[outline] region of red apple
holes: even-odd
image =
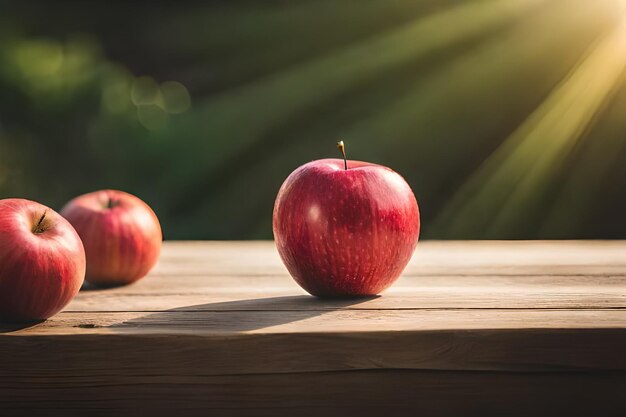
[[[76,197],[61,210],[61,214],[74,226],[84,243],[87,260],[86,281],[98,286],[117,286],[132,283],[147,275],[159,258],[162,241],[162,231],[157,217],[150,207],[140,199],[125,192],[113,190],[101,190]]]
[[[4,321],[34,321],[47,319],[63,309],[79,291],[84,279],[86,262],[83,245],[76,231],[66,220],[53,210],[36,202],[22,199],[0,199],[0,319]]]
[[[311,294],[322,297],[364,296],[377,294],[391,285],[399,276],[412,256],[418,240],[420,225],[418,205],[411,189],[401,176],[387,167],[365,162],[346,160],[344,152],[344,159],[322,159],[305,164],[294,171],[284,182],[276,199],[273,217],[273,230],[278,251],[289,272],[298,284]],[[338,144],[343,152],[343,142]]]

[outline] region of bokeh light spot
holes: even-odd
[[[136,105],[148,105],[155,104],[159,97],[159,87],[155,80],[152,77],[145,76],[139,77],[134,80],[131,91],[131,100]]]
[[[186,87],[179,82],[173,81],[168,81],[161,84],[161,92],[163,100],[163,105],[166,112],[175,114],[187,111],[191,105],[191,101],[189,93]]]
[[[62,45],[57,42],[45,40],[39,40],[37,41],[25,41],[20,43],[16,50],[16,61],[22,73],[28,76],[34,77],[51,75],[59,71],[62,67],[64,58]]]

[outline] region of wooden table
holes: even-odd
[[[538,415],[625,416],[626,408],[626,242],[422,242],[402,278],[380,298],[326,301],[307,296],[288,276],[271,242],[166,242],[160,263],[151,275],[132,287],[82,291],[64,312],[42,324],[20,328],[3,325],[0,332],[0,416],[29,414],[94,416],[113,411],[115,415],[305,416],[384,415]]]

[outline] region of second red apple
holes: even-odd
[[[99,286],[116,286],[128,284],[138,280],[148,274],[159,258],[162,241],[162,231],[157,217],[151,208],[139,198],[125,192],[113,190],[102,190],[80,196],[72,200],[61,210],[61,214],[73,225],[83,241],[87,260],[86,281]]]

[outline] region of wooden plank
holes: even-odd
[[[583,284],[549,285],[516,283],[512,284],[491,284],[477,280],[461,280],[452,276],[446,283],[440,280],[437,286],[432,279],[422,285],[409,286],[400,282],[381,296],[347,302],[312,298],[290,280],[289,285],[270,285],[274,281],[249,283],[250,289],[236,279],[233,287],[224,287],[224,281],[228,282],[227,278],[220,279],[222,286],[214,288],[210,279],[195,279],[196,284],[174,285],[169,288],[154,288],[153,283],[137,284],[137,288],[113,290],[82,292],[68,307],[66,311],[158,311],[193,306],[200,310],[261,310],[265,311],[280,310],[319,310],[350,309],[386,310],[403,309],[483,309],[487,308],[506,309],[534,308],[541,309],[555,309],[626,308],[626,278],[607,284],[587,283]]]
[[[83,297],[89,297],[107,294],[167,295],[176,294],[202,294],[210,297],[213,293],[244,292],[259,294],[266,292],[283,291],[296,292],[300,288],[286,272],[279,275],[268,275],[250,276],[213,274],[209,272],[202,275],[175,275],[159,276],[151,275],[131,285],[115,288],[94,288],[83,290],[79,295]],[[452,275],[443,275],[403,276],[384,294],[388,295],[399,291],[406,292],[424,289],[447,289],[463,287],[469,290],[481,287],[495,289],[518,288],[580,288],[584,289],[606,287],[610,290],[621,291],[626,285],[626,276],[606,274],[601,276],[595,275],[468,275],[464,276]]]
[[[105,337],[95,329],[87,329],[79,335],[75,332],[68,335],[58,334],[4,338],[0,352],[2,367],[0,381],[8,382],[24,378],[56,377],[62,382],[64,377],[94,379],[114,375],[180,375],[230,375],[395,369],[513,372],[573,372],[626,371],[626,358],[623,354],[626,343],[626,334],[620,329],[525,329],[407,331],[401,332],[304,333],[198,334],[189,331],[170,334],[143,332],[127,333],[111,331]]]
[[[565,275],[626,275],[626,245],[620,241],[498,241],[452,242],[425,241],[420,243],[405,272],[405,276],[422,275],[504,275],[508,274],[521,275],[541,274],[546,275],[558,274]],[[272,242],[169,242],[160,264],[154,274],[177,275],[206,274],[207,270],[218,275],[284,275],[285,271]]]
[[[49,377],[37,379],[25,377],[9,384],[0,380],[0,409],[9,416],[28,416],[35,415],[58,416],[76,415],[157,416],[299,416],[414,416],[484,415],[493,416],[588,416],[621,417],[626,413],[623,393],[626,388],[626,376],[622,373],[557,373],[553,374],[469,372],[437,372],[402,370],[302,373],[264,375],[216,376],[178,376],[168,375],[124,377],[110,376],[89,378],[82,376],[61,379]]]
[[[488,309],[376,310],[293,310],[273,311],[251,310],[230,311],[206,310],[201,305],[154,313],[146,312],[64,312],[38,325],[24,328],[8,325],[2,327],[3,337],[20,337],[24,338],[41,335],[158,334],[166,335],[189,334],[199,335],[256,333],[260,334],[287,333],[334,333],[373,332],[383,337],[394,337],[393,332],[450,330],[474,330],[509,329],[513,331],[523,329],[626,329],[626,309],[588,310]]]

